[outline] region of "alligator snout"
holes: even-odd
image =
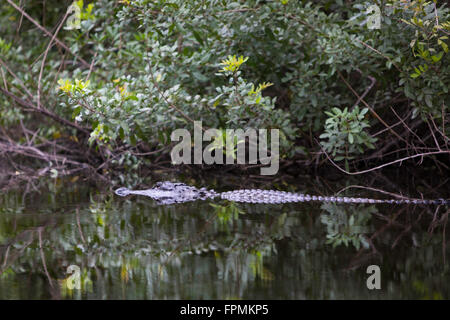
[[[130,190],[124,187],[122,187],[116,190],[115,191],[116,194],[123,197],[128,195],[130,194]]]

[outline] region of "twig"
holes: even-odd
[[[371,50],[382,56],[391,62],[397,70],[401,73],[402,73],[402,70],[387,56],[381,52],[374,48],[369,45],[363,41],[358,39],[355,39],[359,42]]]
[[[439,132],[441,136],[445,139],[446,143],[448,141],[450,141],[450,138],[445,135],[443,131],[441,132],[439,128],[437,126],[435,122],[431,116],[430,115],[430,120],[432,123],[437,132]],[[443,122],[445,122],[444,120]]]
[[[56,37],[64,23],[66,19],[69,14],[69,11],[67,11],[52,37],[45,51],[42,61],[39,75],[38,79],[37,100],[37,108],[40,109],[41,105],[40,100],[40,96],[42,81],[41,83],[45,63],[48,53]]]
[[[376,82],[376,79],[373,77],[369,75],[367,76],[371,81],[371,83],[370,84],[363,93],[357,100],[353,106],[352,108],[355,108],[368,93],[372,88]],[[357,69],[360,74],[363,75],[362,71],[358,69]]]
[[[352,188],[357,188],[369,190],[378,192],[402,199],[413,199],[402,195],[385,191],[377,188],[368,187],[364,186],[354,185],[350,185],[338,191],[336,194],[337,195],[346,190]]]
[[[228,13],[245,12],[252,11],[256,11],[260,9],[260,7],[256,7],[258,8],[243,8],[233,9],[217,12],[220,14]]]
[[[76,211],[76,218],[77,224],[81,239],[84,244],[86,243],[86,241],[83,234],[80,222],[79,212],[79,208],[77,208]]]
[[[3,65],[6,69],[14,78],[20,85],[28,95],[31,98],[33,98],[33,96],[29,90],[27,88],[22,81],[8,66],[0,57],[0,64]],[[6,87],[5,89],[7,89]]]
[[[0,67],[1,75],[3,80],[4,86],[5,89],[8,90],[8,88],[5,75],[3,70],[4,69]]]
[[[339,76],[356,97],[370,110],[372,114],[373,115],[387,128],[391,127],[375,112],[375,110],[363,99],[361,99],[357,92],[354,89],[345,79],[339,70],[337,70],[337,72]],[[388,130],[401,140],[408,144],[408,142],[399,135],[394,131],[394,130],[390,129]]]
[[[50,32],[42,26],[35,20],[30,16],[21,8],[15,4],[12,0],[7,0],[7,2],[29,20],[48,36],[51,37],[53,36],[51,32]],[[54,41],[59,45],[69,52],[76,58],[83,63],[86,67],[90,67],[90,64],[71,50],[69,47],[59,40],[59,39],[55,38]]]
[[[447,211],[444,217],[445,222],[443,224],[443,232],[442,247],[443,261],[445,267],[446,261],[446,229],[448,218],[448,214],[449,212]]]
[[[34,105],[30,102],[28,102],[16,96],[12,93],[0,87],[0,92],[16,101],[20,106],[28,108],[27,111],[32,111],[40,113],[60,123],[74,128],[81,132],[86,133],[84,134],[88,134],[91,132],[86,128],[82,127],[77,124],[60,117],[57,115],[42,107],[39,109]]]
[[[329,156],[325,151],[323,151],[330,162],[340,171],[350,175],[357,175],[366,173],[377,170],[390,165],[400,162],[418,157],[422,157],[430,155],[443,154],[450,154],[450,151],[439,151],[423,153],[418,154],[406,157],[390,162],[384,164],[373,168],[361,171],[355,172],[350,172],[343,169],[336,164]]]
[[[391,110],[394,114],[399,120],[408,131],[412,134],[424,145],[426,145],[424,141],[413,131],[408,127],[402,118],[398,115],[394,109],[395,108],[390,107]]]
[[[426,121],[427,124],[429,128],[434,141],[437,149],[440,150],[442,150],[438,142],[434,133],[434,131],[429,122],[430,121]]]
[[[433,3],[435,16],[436,26],[436,28],[439,28],[439,21],[438,16],[436,3]]]
[[[49,274],[47,269],[45,257],[42,246],[42,238],[41,233],[42,235],[42,228],[39,228],[38,231],[39,245],[41,256],[42,261],[45,273],[48,279],[50,285],[53,289],[53,283],[51,278]]]
[[[95,52],[94,56],[91,63],[88,74],[85,81],[88,81],[90,77],[95,61],[95,60],[97,56],[98,52]]]

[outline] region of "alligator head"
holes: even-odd
[[[179,203],[198,200],[204,200],[208,198],[214,198],[217,194],[212,190],[209,191],[204,188],[198,189],[192,186],[189,186],[183,183],[175,183],[167,181],[156,183],[154,187],[146,190],[130,190],[126,188],[120,188],[115,191],[116,194],[120,196],[126,196],[131,194],[136,195],[143,195],[151,198],[155,200],[160,204],[168,204]]]

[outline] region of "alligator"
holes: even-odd
[[[191,201],[212,199],[219,198],[235,202],[252,203],[277,204],[297,202],[304,202],[313,201],[343,203],[377,203],[400,204],[429,204],[446,205],[450,204],[450,200],[442,199],[435,200],[415,199],[377,199],[348,197],[330,196],[319,196],[272,190],[250,189],[245,189],[223,192],[219,193],[205,188],[198,188],[177,182],[164,181],[156,183],[155,188],[144,190],[132,190],[123,187],[116,190],[115,193],[120,196],[137,195],[141,195],[149,197],[155,200],[160,204],[167,204],[182,203]]]

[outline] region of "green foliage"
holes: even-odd
[[[213,138],[213,142],[209,144],[208,151],[219,150],[225,155],[234,159],[236,159],[236,155],[238,148],[238,144],[246,142],[243,140],[238,140],[238,136],[229,136],[226,129],[216,129],[216,134]],[[231,141],[231,145],[227,145],[227,140]]]
[[[9,51],[11,47],[12,43],[8,43],[4,40],[1,37],[0,39],[0,54],[1,56],[5,56]]]
[[[364,148],[374,149],[375,138],[371,137],[364,129],[370,126],[365,118],[365,114],[369,111],[366,107],[360,111],[358,106],[355,106],[351,112],[346,107],[343,111],[338,108],[334,108],[329,112],[325,112],[329,117],[325,122],[325,132],[319,138],[324,139],[321,143],[326,152],[331,153],[332,157],[337,161],[345,159],[347,160],[355,158],[356,155],[364,153]]]
[[[377,211],[376,206],[364,206],[366,205],[350,206],[346,207],[330,203],[325,203],[321,206],[322,210],[327,210],[328,214],[321,214],[321,223],[327,226],[327,244],[330,244],[334,247],[344,244],[347,248],[350,243],[358,250],[362,246],[368,249],[369,245],[367,241],[364,237],[364,234],[369,232],[369,223],[371,219],[371,215]]]
[[[401,87],[395,91],[404,93],[406,97],[412,99],[413,117],[419,114],[423,116],[430,114],[435,117],[442,112],[442,107],[448,108],[450,76],[448,48],[448,36],[450,29],[449,8],[443,6],[439,7],[439,3],[432,1],[417,0],[406,3],[398,0],[391,0],[387,8],[397,20],[401,21],[402,29],[411,50],[401,60],[405,72],[401,75],[399,83]],[[406,79],[410,77],[413,81]]]
[[[394,108],[404,114],[406,124],[415,117],[440,119],[448,113],[450,70],[448,48],[450,24],[448,7],[429,1],[375,1],[381,12],[380,29],[368,28],[371,2],[359,0],[350,3],[322,0],[317,2],[299,1],[222,0],[214,1],[155,0],[91,1],[79,0],[75,2],[79,25],[61,29],[57,37],[71,50],[52,49],[44,56],[48,43],[31,22],[25,19],[7,3],[0,4],[0,55],[14,75],[2,65],[1,79],[16,96],[27,101],[37,102],[35,94],[39,89],[41,100],[52,113],[92,130],[86,145],[99,145],[113,153],[124,145],[131,149],[144,145],[153,151],[170,144],[170,133],[177,128],[193,128],[193,121],[202,119],[204,128],[280,128],[280,158],[290,158],[316,150],[309,143],[322,134],[322,144],[337,161],[354,159],[374,144],[369,132],[383,127],[377,119],[361,119],[366,109],[346,111],[345,107],[356,103],[355,93],[364,92],[370,84],[369,77],[375,78],[376,84],[364,99],[387,122],[398,121],[389,108],[398,101],[403,101]],[[68,9],[61,1],[50,1],[44,8],[31,2],[23,3],[23,9],[42,23],[49,30],[54,30],[59,17]],[[34,116],[16,110],[10,98],[0,105],[1,124],[15,126],[19,120],[31,121]],[[389,131],[376,142],[380,149],[392,139]],[[34,121],[33,126],[43,132],[49,123]],[[450,126],[442,125],[442,133],[448,136]],[[332,107],[346,112],[326,113]],[[115,161],[128,156],[123,151]],[[340,78],[345,77],[352,90]]]
[[[248,60],[248,57],[245,57],[241,56],[237,59],[235,55],[233,56],[229,56],[228,59],[222,61],[221,64],[223,67],[220,71],[220,72],[224,72],[230,75],[236,74],[242,64]]]
[[[239,215],[241,214],[245,214],[245,213],[236,203],[232,202],[231,202],[226,205],[210,204],[216,211],[219,223],[223,225],[228,225],[229,223],[239,219]]]

